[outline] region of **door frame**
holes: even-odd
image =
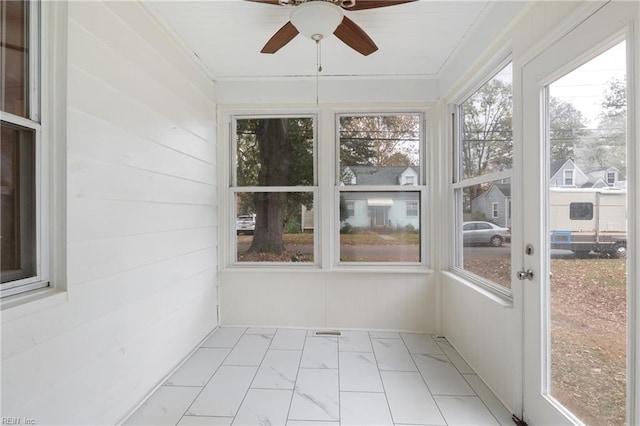
[[[630,425],[640,422],[637,409],[640,405],[636,388],[640,376],[636,334],[640,329],[637,309],[640,304],[640,292],[635,289],[638,283],[639,239],[634,237],[640,229],[638,214],[640,210],[640,189],[637,184],[640,168],[640,149],[636,145],[639,118],[637,82],[634,78],[638,68],[636,63],[640,55],[636,32],[640,16],[639,6],[631,2],[611,2],[601,7],[561,38],[527,62],[521,65],[522,91],[522,138],[521,159],[528,159],[521,162],[522,223],[528,223],[523,229],[522,245],[531,244],[536,248],[532,256],[522,255],[522,267],[534,271],[534,280],[522,284],[523,342],[523,418],[531,424],[580,424],[579,420],[544,396],[541,391],[546,387],[546,331],[544,319],[548,314],[545,301],[547,288],[540,277],[548,277],[550,270],[547,259],[548,237],[543,231],[548,221],[542,199],[547,196],[549,179],[546,152],[547,144],[542,138],[546,133],[547,124],[541,110],[546,98],[546,86],[624,38],[627,42],[628,130],[628,180],[633,184],[628,193],[628,291],[627,418]]]

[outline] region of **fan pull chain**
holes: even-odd
[[[315,38],[317,49],[317,57],[316,78],[316,105],[320,104],[319,103],[319,73],[322,72],[321,57],[321,47],[320,43],[321,37],[317,37],[319,38]]]

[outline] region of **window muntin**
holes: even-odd
[[[304,263],[315,263],[315,246],[314,207],[316,194],[315,179],[315,119],[311,116],[283,116],[236,117],[234,121],[233,156],[233,171],[231,190],[233,195],[232,226],[235,231],[235,262]]]
[[[2,259],[0,271],[0,297],[5,297],[48,286],[48,265],[40,243],[48,238],[43,235],[49,231],[40,225],[47,215],[42,206],[44,178],[40,176],[41,167],[46,162],[40,144],[41,127],[39,121],[39,76],[39,30],[38,26],[39,2],[0,1],[0,109],[2,113],[0,124],[0,148],[2,160],[0,209],[2,218]]]
[[[422,116],[418,114],[365,114],[361,115],[337,115],[338,150],[336,188],[339,200],[338,259],[340,263],[382,263],[386,264],[401,263],[422,263],[422,239],[424,235],[422,223],[422,201],[425,188],[423,183],[422,150],[423,131],[421,127]],[[352,202],[353,210],[346,209]]]
[[[512,95],[512,64],[509,62],[461,104],[457,111],[459,135],[456,145],[456,156],[453,187],[456,217],[455,270],[480,284],[498,292],[509,295],[511,283],[510,213],[511,187],[511,173],[513,153],[512,118],[513,114]]]

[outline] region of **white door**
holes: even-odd
[[[604,6],[549,48],[523,67],[523,178],[523,242],[533,250],[523,252],[523,270],[532,272],[530,279],[523,277],[524,351],[523,417],[533,425],[592,424],[624,424],[627,416],[627,380],[627,300],[628,290],[627,265],[632,258],[626,257],[628,221],[636,220],[624,194],[633,191],[634,182],[625,178],[633,171],[627,154],[626,119],[620,115],[626,107],[623,89],[630,86],[625,82],[627,52],[631,50],[630,18],[638,15],[636,2],[613,2]],[[600,210],[601,199],[622,196],[622,206]],[[573,170],[570,185],[563,181],[560,186],[552,177],[566,169]],[[599,219],[611,217],[606,226]],[[617,183],[612,177],[616,173],[619,178]]]

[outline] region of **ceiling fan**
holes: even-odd
[[[367,56],[379,49],[377,46],[361,27],[344,15],[343,10],[353,11],[385,7],[412,2],[417,0],[246,0],[252,2],[293,7],[289,21],[275,33],[262,49],[261,53],[274,54],[300,33],[318,42],[332,33],[347,45],[363,55]]]

